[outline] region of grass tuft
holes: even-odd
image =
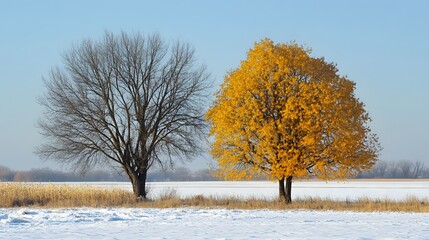
[[[64,208],[75,207],[122,207],[145,208],[172,208],[185,207],[208,208],[245,209],[261,209],[284,210],[296,209],[317,210],[356,211],[371,212],[378,211],[411,212],[429,212],[429,202],[426,198],[424,200],[411,196],[404,200],[380,199],[360,198],[356,200],[348,200],[342,201],[313,197],[298,199],[294,199],[292,204],[286,204],[275,199],[263,199],[253,198],[244,200],[237,197],[222,197],[216,196],[206,197],[202,195],[197,195],[180,199],[175,189],[168,189],[156,199],[143,201],[136,199],[132,192],[120,189],[105,189],[93,188],[86,186],[77,186],[42,184],[34,184],[28,185],[20,183],[0,183],[0,208],[26,207]]]

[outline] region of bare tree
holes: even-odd
[[[412,176],[413,167],[413,163],[410,161],[403,160],[399,162],[398,161],[398,165],[400,173],[400,178],[411,178]]]
[[[422,173],[424,172],[425,167],[424,163],[423,163],[419,161],[415,161],[413,164],[413,168],[412,172],[413,176],[411,177],[415,178],[419,178],[422,177]]]
[[[386,171],[387,173],[387,168],[388,166],[386,161],[380,160],[382,161],[378,161],[371,170],[370,173],[372,175],[376,177],[382,178],[385,177]]]
[[[14,177],[15,173],[15,172],[8,168],[0,165],[0,182],[3,181],[12,181]]]
[[[391,161],[379,160],[370,171],[364,172],[357,177],[362,178],[429,178],[429,173],[428,169],[423,162],[419,161],[401,160],[403,161]]]
[[[74,47],[63,56],[64,68],[54,68],[45,82],[47,92],[39,100],[45,111],[44,118],[38,125],[47,142],[36,151],[41,157],[74,164],[82,173],[98,163],[107,163],[113,166],[120,166],[130,179],[136,197],[146,198],[145,184],[148,169],[155,164],[159,164],[163,167],[172,165],[175,160],[192,157],[200,152],[200,139],[205,137],[204,103],[207,103],[207,89],[210,85],[207,72],[204,66],[198,66],[195,61],[194,50],[187,44],[179,42],[169,47],[158,35],[143,36],[139,34],[134,35],[106,33],[101,41],[86,40]]]
[[[395,161],[389,162],[389,165],[387,167],[387,174],[386,174],[388,178],[401,178],[400,167],[400,166],[399,162]]]

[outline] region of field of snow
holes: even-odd
[[[425,199],[429,198],[429,180],[423,180],[391,181],[381,180],[377,181],[359,180],[353,180],[344,182],[304,181],[298,181],[293,183],[292,192],[293,199],[299,198],[312,197],[330,198],[336,200],[353,200],[358,198],[387,199],[403,200],[409,197],[416,197],[421,199]],[[215,181],[211,182],[152,182],[148,183],[149,197],[155,198],[160,195],[174,191],[178,196],[185,197],[194,195],[215,196],[234,196],[242,198],[251,198],[249,197],[270,199],[278,196],[278,184],[274,182],[262,181],[240,181],[234,182]],[[98,182],[94,183],[66,183],[79,186],[84,185],[101,188],[115,188],[126,189],[132,191],[131,184],[126,182],[111,182],[103,183]]]
[[[250,210],[194,209],[190,208],[174,209],[102,209],[80,208],[78,209],[0,209],[0,239],[165,239],[349,239],[429,239],[429,213],[367,213],[324,211],[306,211],[294,210],[284,211]]]
[[[381,199],[386,198],[400,200],[412,196],[419,198],[429,198],[429,181],[413,181],[395,182],[365,181],[332,182],[314,181],[304,181],[300,182],[294,182],[292,188],[292,198],[319,197],[340,200],[351,200],[363,197],[375,199]],[[236,196],[242,198],[248,198],[250,197],[270,199],[278,196],[278,183],[263,181],[251,181],[249,182],[176,182],[170,183],[166,182],[154,183],[149,183],[149,193],[156,196],[172,189],[180,196],[189,196],[199,194],[206,196]]]
[[[191,208],[169,209],[81,208],[73,209],[45,209],[13,208],[11,209],[0,209],[0,239],[152,239],[362,239],[429,239],[429,213],[394,213],[376,212],[372,213],[294,210],[280,211],[256,210],[197,209]],[[294,182],[292,193],[293,198],[306,197],[318,197],[342,200],[346,199],[353,200],[361,197],[376,198],[387,198],[400,200],[412,196],[428,200],[429,192],[429,181],[421,181],[364,181],[330,182],[310,181]],[[196,195],[213,196],[235,196],[243,198],[272,198],[277,196],[277,184],[270,182],[154,182],[148,184],[151,198],[173,191],[181,197]],[[131,190],[130,183],[55,183],[77,186],[87,186],[101,188],[118,188]]]

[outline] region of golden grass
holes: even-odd
[[[197,196],[184,199],[177,198],[161,199],[155,202],[152,207],[189,207],[212,208],[241,209],[259,209],[282,210],[294,210],[298,209],[303,210],[324,210],[347,211],[374,212],[388,211],[389,212],[429,212],[429,201],[415,198],[409,198],[402,201],[398,201],[386,199],[380,200],[376,200],[365,198],[359,199],[355,201],[339,201],[330,199],[314,198],[297,199],[290,204],[286,204],[277,200],[251,199],[243,200],[238,198],[228,197],[210,197]]]
[[[258,199],[254,198],[245,200],[234,197],[206,197],[199,195],[182,199],[178,197],[174,189],[170,189],[154,200],[141,201],[136,199],[132,193],[128,191],[119,189],[100,189],[83,186],[74,186],[62,185],[42,184],[0,183],[0,207],[4,208],[29,206],[34,207],[59,208],[72,207],[124,207],[147,208],[172,208],[185,207],[208,208],[245,209],[258,209],[289,210],[294,209],[317,210],[356,211],[370,212],[379,211],[412,212],[429,212],[429,201],[411,197],[401,201],[386,199],[375,200],[367,198],[363,198],[353,201],[338,201],[329,199],[315,198],[296,199],[293,203],[287,205],[276,200],[262,199]]]
[[[128,191],[116,189],[99,189],[82,186],[70,186],[64,185],[42,184],[9,183],[0,183],[0,207],[18,207],[25,206],[46,207],[50,207],[54,208],[59,207],[98,207],[121,206],[128,204],[134,204],[136,201],[134,195]]]

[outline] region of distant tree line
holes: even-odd
[[[54,170],[49,168],[33,169],[26,171],[16,171],[0,165],[0,181],[19,182],[76,182],[83,181],[87,182],[96,181],[128,181],[127,177],[112,171],[94,170],[89,172],[83,176],[77,173]],[[417,161],[378,161],[373,168],[369,171],[360,174],[355,178],[409,178],[413,179],[424,178],[429,178],[429,168],[423,162]],[[185,167],[178,167],[173,170],[166,170],[158,169],[148,172],[148,181],[208,181],[215,181],[220,179],[214,177],[211,171],[207,169],[193,171]],[[262,176],[255,180],[266,180]]]
[[[77,173],[60,171],[61,170],[55,170],[48,168],[33,169],[26,171],[16,171],[0,165],[0,181],[23,182],[66,182],[89,181],[125,181],[124,177],[119,175],[112,172],[103,171],[99,170],[95,170],[90,172],[84,176]]]
[[[17,182],[76,182],[83,181],[81,182],[104,181],[129,181],[125,175],[114,172],[99,170],[94,170],[89,172],[83,176],[78,173],[59,171],[61,170],[54,170],[49,168],[33,169],[26,171],[16,171],[0,165],[0,181]],[[193,171],[185,167],[178,167],[174,170],[170,170],[164,171],[160,169],[148,172],[148,180],[151,181],[213,181],[218,179],[214,178],[208,169]]]
[[[159,169],[155,171],[148,172],[148,180],[151,181],[220,181],[220,179],[214,177],[212,173],[209,169],[204,169],[195,171],[191,171],[189,168],[183,167],[178,167],[173,170],[169,170],[165,171]]]
[[[417,161],[411,161],[407,160],[399,161],[389,161],[379,160],[374,166],[371,170],[359,174],[356,178],[409,178],[413,179],[422,178],[429,178],[429,169],[423,162]]]

